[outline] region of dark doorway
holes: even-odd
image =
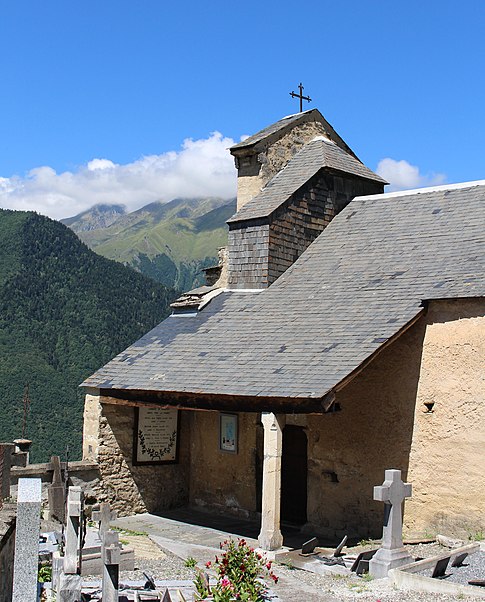
[[[284,427],[283,434],[282,475],[281,502],[281,520],[287,522],[295,524],[305,524],[307,519],[307,436],[302,427],[289,425]]]

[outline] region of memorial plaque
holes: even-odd
[[[178,439],[179,421],[177,409],[141,408],[135,408],[134,456],[133,461],[133,465],[148,464],[153,464],[176,463],[178,460]]]

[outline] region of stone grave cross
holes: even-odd
[[[119,541],[119,533],[107,529],[103,535],[102,544],[102,560],[103,564],[102,587],[102,598],[103,602],[118,602],[119,574],[119,567],[121,555],[121,551]]]
[[[92,512],[92,520],[99,522],[99,537],[102,543],[103,542],[105,533],[109,530],[111,521],[117,518],[117,511],[111,511],[109,503],[103,502],[98,510]]]
[[[66,532],[65,541],[64,574],[78,574],[78,560],[80,566],[81,550],[81,529],[83,510],[83,495],[80,487],[74,486],[69,488],[68,495]]]
[[[48,487],[49,520],[55,519],[62,523],[65,523],[65,483],[62,477],[62,470],[59,456],[51,456],[51,464],[53,471],[52,483]]]
[[[405,498],[410,497],[412,492],[412,485],[401,480],[401,470],[390,469],[385,471],[385,479],[383,485],[374,487],[374,500],[385,502],[385,512],[382,543],[381,547],[369,563],[370,573],[377,578],[387,577],[388,570],[412,561],[412,559],[403,546],[402,533],[403,524],[402,519],[402,508]]]
[[[406,497],[411,497],[412,493],[412,485],[408,483],[402,483],[400,470],[385,470],[385,480],[382,486],[378,486],[374,487],[374,500],[385,502],[385,518],[383,530],[383,536],[382,547],[389,549],[397,548],[403,546],[402,535],[402,505]]]

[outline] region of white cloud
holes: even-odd
[[[419,167],[412,165],[404,160],[395,160],[391,158],[383,158],[378,164],[376,171],[379,175],[389,182],[390,186],[385,189],[388,192],[439,185],[446,182],[446,175],[441,173],[420,174]]]
[[[95,158],[76,170],[59,173],[47,166],[37,167],[31,170],[23,177],[16,175],[9,178],[0,178],[0,207],[22,210],[33,210],[56,219],[72,216],[98,203],[113,203],[124,204],[129,212],[154,201],[168,201],[177,197],[199,197],[212,196],[230,198],[236,195],[236,175],[233,159],[227,149],[236,142],[215,131],[208,138],[198,140],[186,139],[180,151],[171,151],[158,155],[145,156],[129,164],[119,165],[105,158]]]

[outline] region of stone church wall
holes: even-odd
[[[410,456],[408,477],[413,484],[413,496],[406,508],[405,525],[413,533],[454,533],[463,539],[485,531],[485,299],[437,301],[430,304],[428,313],[413,429],[414,433]]]
[[[462,537],[485,531],[485,392],[483,362],[485,355],[485,300],[432,301],[426,314],[381,353],[347,385],[336,394],[340,410],[324,415],[287,415],[287,423],[304,427],[308,441],[307,531],[335,540],[345,534],[357,539],[381,536],[383,504],[373,501],[373,486],[382,483],[386,468],[402,469],[404,479],[413,483],[413,496],[405,505],[405,532],[409,535],[422,535],[442,531]],[[134,407],[100,403],[97,395],[87,395],[85,433],[85,458],[97,459],[103,481],[98,499],[109,501],[122,514],[157,510],[189,503],[209,510],[249,517],[257,516],[261,505],[262,431],[258,413],[239,414],[239,447],[237,455],[219,451],[219,412],[181,411],[180,464],[156,466],[132,466]]]
[[[373,485],[382,484],[385,468],[402,469],[404,478],[413,484],[413,496],[405,505],[404,529],[406,534],[420,536],[442,532],[464,537],[485,530],[485,391],[483,361],[485,354],[485,304],[483,300],[433,301],[426,315],[382,352],[359,375],[336,395],[342,411],[327,415],[307,417],[308,453],[308,506],[309,528],[335,539],[345,534],[358,538],[381,537],[383,504],[373,501]],[[431,413],[425,404],[434,403]]]
[[[135,414],[135,408],[128,405],[114,405],[109,398],[88,394],[85,407],[84,457],[98,461],[101,483],[96,492],[98,501],[108,501],[120,516],[143,512],[152,512],[182,505],[188,502],[190,465],[190,413],[180,411],[179,454],[178,464],[152,465],[133,465],[133,441]],[[97,444],[93,447],[96,429],[97,433]]]
[[[308,528],[335,541],[345,535],[358,540],[382,535],[383,504],[373,501],[373,486],[382,483],[386,468],[401,468],[406,479],[412,438],[414,410],[419,377],[422,343],[425,330],[424,323],[418,323],[385,349],[352,381],[338,393],[336,399],[342,410],[329,414],[307,416],[308,454]]]
[[[193,424],[191,442],[191,456],[192,460],[190,498],[192,504],[208,510],[248,517],[253,516],[260,508],[256,487],[256,472],[262,465],[262,458],[257,452],[262,448],[256,444],[261,435],[259,413],[238,413],[238,433],[239,445],[237,454],[221,451],[219,447],[219,412],[193,412]]]
[[[236,164],[238,170],[237,211],[258,194],[262,189],[290,160],[305,144],[317,136],[326,134],[323,124],[319,122],[306,122],[295,126],[287,132],[281,138],[266,145],[264,149],[247,156],[237,157]]]

